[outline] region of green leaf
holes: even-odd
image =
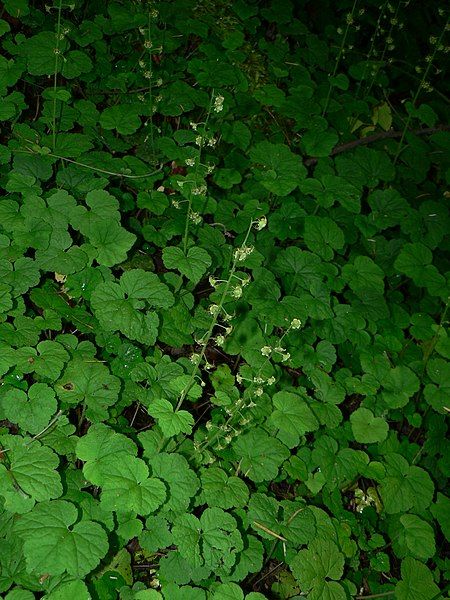
[[[274,395],[272,400],[275,408],[270,417],[270,421],[273,425],[281,430],[297,437],[302,436],[306,433],[317,430],[319,426],[319,424],[304,397],[293,393],[280,391]]]
[[[137,449],[132,440],[121,434],[117,433],[112,429],[100,423],[92,425],[89,429],[87,434],[79,438],[77,443],[76,450],[77,457],[81,460],[85,462],[83,469],[84,476],[95,485],[101,486],[104,479],[108,474],[111,469],[110,465],[115,461],[119,461],[124,457],[133,456],[137,454]]]
[[[345,600],[347,595],[343,587],[337,581],[343,576],[344,560],[344,556],[333,542],[323,539],[316,539],[311,542],[308,549],[302,550],[294,557],[290,564],[293,574],[299,582],[302,590],[309,591],[308,598],[312,600]]]
[[[74,50],[65,54],[61,70],[63,76],[68,79],[74,79],[78,77],[83,73],[87,73],[92,70],[93,65],[92,62],[87,54],[78,50]]]
[[[57,47],[56,32],[43,31],[23,41],[19,48],[21,55],[26,57],[27,61],[27,68],[29,73],[33,75],[53,75],[55,71],[55,48]],[[62,52],[67,48],[67,42],[64,40],[59,40],[59,51]],[[63,60],[59,57],[58,72],[61,68]]]
[[[408,557],[402,561],[401,570],[402,579],[397,584],[395,588],[395,596],[397,600],[432,600],[439,595],[439,589],[434,581],[432,572],[423,563]]]
[[[77,600],[90,600],[91,597],[87,587],[82,581],[78,580],[73,580],[75,581],[63,582],[59,584],[49,593],[44,596],[45,600],[69,600],[73,598],[77,598]]]
[[[389,429],[388,425],[384,419],[380,417],[375,417],[370,409],[362,408],[359,408],[351,414],[350,418],[353,434],[357,442],[367,444],[385,441]]]
[[[150,283],[149,289],[141,288],[138,284],[139,276],[135,271],[123,273],[120,283],[107,282],[101,283],[97,286],[91,296],[91,306],[102,327],[107,331],[119,331],[132,340],[136,340],[149,346],[155,343],[159,319],[155,312],[142,312],[147,296],[152,302],[152,289],[154,295],[153,302],[166,303],[172,301],[163,284],[158,284],[151,278],[142,278]]]
[[[62,402],[69,404],[85,404],[87,408],[87,415],[94,420],[102,420],[108,417],[108,407],[112,406],[118,398],[120,387],[120,379],[110,374],[109,369],[102,363],[94,359],[77,358],[70,362],[56,386],[57,393]]]
[[[140,269],[132,269],[125,272],[120,279],[120,285],[128,298],[137,299],[145,299],[148,305],[152,307],[165,308],[170,308],[174,303],[174,297],[167,286],[161,282],[156,274]]]
[[[200,519],[190,514],[184,514],[175,520],[172,530],[173,539],[181,555],[194,566],[208,566],[211,570],[221,568],[228,570],[236,563],[237,553],[241,551],[243,547],[242,539],[238,530],[236,520],[228,513],[218,508],[207,508],[202,514]]]
[[[436,411],[441,414],[446,414],[450,405],[449,397],[450,391],[450,363],[440,358],[428,360],[427,369],[427,373],[432,381],[434,383],[428,383],[424,389],[424,396],[428,404]]]
[[[387,405],[391,408],[403,408],[408,402],[410,397],[419,390],[420,382],[418,378],[411,369],[405,366],[401,365],[392,369],[383,380],[383,385],[384,389],[382,396]]]
[[[395,169],[393,164],[386,152],[360,147],[352,152],[339,155],[335,158],[335,163],[337,168],[338,174],[342,176],[356,187],[360,188],[364,186],[371,188],[375,187],[380,181],[388,182],[394,179],[395,173]]]
[[[152,402],[148,409],[149,414],[155,418],[165,437],[172,437],[180,433],[191,434],[194,421],[192,416],[188,411],[182,410],[174,411],[174,408],[168,400],[162,399],[157,399],[152,401]]]
[[[405,514],[400,517],[400,521],[404,529],[405,544],[413,557],[425,560],[434,556],[436,550],[434,533],[432,527],[425,521],[415,515]]]
[[[245,507],[248,499],[249,492],[247,486],[240,478],[233,476],[229,476],[221,469],[217,467],[211,467],[203,470],[201,475],[202,487],[202,502],[206,502],[211,507],[216,506],[223,509],[227,509],[235,507],[240,508]]]
[[[412,279],[415,284],[420,287],[426,287],[431,295],[445,297],[447,294],[447,288],[445,280],[432,263],[432,253],[429,248],[418,242],[404,245],[398,257],[395,261],[394,265],[397,270],[405,274]]]
[[[141,121],[138,115],[136,108],[131,105],[123,104],[119,104],[105,109],[100,116],[100,124],[104,129],[109,130],[116,129],[119,134],[128,135],[135,133],[141,125]]]
[[[365,256],[357,256],[352,264],[345,264],[342,269],[342,276],[349,286],[359,297],[364,298],[367,294],[380,295],[384,294],[384,273],[380,267],[375,264],[373,260]]]
[[[69,355],[62,345],[57,342],[50,340],[46,340],[39,343],[36,348],[38,353],[32,348],[22,348],[18,350],[17,361],[17,365],[23,373],[29,373],[34,372],[38,375],[49,379],[53,381],[59,377],[63,368],[69,357]]]
[[[391,453],[386,455],[386,476],[380,484],[379,491],[386,513],[391,514],[402,512],[406,512],[412,508],[419,510],[424,510],[429,506],[432,500],[434,491],[434,486],[430,477],[426,471],[418,467],[409,465],[405,458],[398,454]]]
[[[83,577],[94,569],[105,555],[108,549],[108,542],[106,534],[101,526],[97,523],[87,520],[78,521],[78,511],[75,505],[69,502],[58,500],[38,503],[30,512],[20,517],[15,526],[16,533],[24,540],[24,551],[28,570],[39,575],[46,573],[57,576],[66,573],[78,577]]]
[[[18,296],[23,294],[29,290],[27,289],[34,287],[39,283],[40,277],[40,273],[35,261],[27,257],[21,257],[13,263],[3,259],[0,259],[0,280],[13,288],[13,295]]]
[[[127,253],[133,245],[136,240],[136,236],[127,231],[119,225],[111,222],[104,221],[104,222],[93,224],[89,231],[88,241],[96,248],[97,252],[96,258],[99,264],[107,266],[113,266],[122,262],[127,258]]]
[[[327,217],[309,216],[305,218],[305,229],[304,236],[305,242],[308,248],[323,259],[327,261],[331,261],[334,255],[334,251],[343,248],[345,241],[343,232],[337,224],[331,219]]]
[[[101,505],[103,509],[122,512],[131,511],[144,516],[154,512],[163,502],[166,496],[166,487],[162,481],[153,477],[149,477],[149,471],[143,460],[130,456],[123,456],[111,465],[107,473],[103,474],[102,483]]]
[[[259,493],[254,493],[251,497],[248,506],[248,517],[254,530],[262,538],[270,540],[275,540],[274,534],[281,535],[281,523],[278,516],[279,508],[279,504],[275,499]]]
[[[275,478],[282,463],[288,458],[290,453],[286,446],[277,440],[272,438],[264,431],[260,429],[255,428],[250,431],[238,437],[233,443],[233,451],[237,459],[241,461],[241,471],[254,482],[269,481]]]
[[[20,426],[23,431],[27,431],[32,434],[37,434],[46,427],[57,408],[57,404],[54,391],[48,386],[42,383],[36,383],[31,386],[27,393],[17,389],[11,389],[7,391],[1,402],[6,418]]]
[[[292,153],[287,146],[280,144],[273,144],[267,141],[263,141],[252,147],[250,151],[250,155],[252,162],[255,166],[254,170],[256,179],[269,191],[278,196],[286,196],[294,190],[306,176],[306,170],[301,161],[300,157]]]
[[[56,469],[60,463],[57,456],[49,447],[41,446],[37,441],[30,444],[29,440],[15,436],[3,436],[1,442],[4,447],[9,449],[8,455],[9,465],[0,464],[0,494],[11,504],[11,508],[15,510],[14,503],[24,499],[31,499],[35,501],[42,501],[57,498],[62,494],[62,487],[60,477]]]
[[[339,140],[338,135],[332,131],[325,131],[309,130],[301,138],[303,148],[308,156],[315,157],[326,157],[330,155],[332,150]]]
[[[190,502],[197,492],[199,488],[199,481],[195,473],[189,466],[189,464],[184,456],[175,452],[169,453],[160,452],[155,456],[151,458],[151,463],[153,474],[166,482],[169,487],[169,496],[160,512],[167,514],[181,514],[187,511]]]
[[[170,269],[176,269],[194,283],[198,283],[207,270],[211,265],[211,259],[208,253],[203,249],[199,247],[191,247],[188,251],[187,255],[184,254],[181,248],[175,247],[167,247],[163,249],[163,257],[164,265]]]
[[[436,502],[431,506],[430,510],[433,516],[438,522],[446,539],[450,542],[450,499],[442,493],[438,492]]]

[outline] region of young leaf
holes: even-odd
[[[380,417],[375,417],[371,411],[365,408],[361,407],[351,414],[350,419],[354,436],[357,442],[367,444],[385,441],[389,429],[388,425],[384,419]]]
[[[163,249],[163,260],[166,267],[170,269],[176,269],[194,283],[198,283],[211,264],[211,259],[208,253],[203,249],[199,247],[193,247],[188,250],[187,255],[184,254],[181,248],[171,246]]]
[[[172,437],[182,432],[187,434],[191,433],[194,422],[192,415],[188,411],[180,410],[175,412],[173,406],[168,400],[162,399],[157,399],[152,401],[152,402],[148,409],[149,414],[155,418],[163,433],[167,437]]]

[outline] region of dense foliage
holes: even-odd
[[[450,341],[446,329],[450,288],[449,231],[450,134],[445,126],[448,107],[443,69],[448,21],[439,3],[178,0],[147,3],[134,0],[57,0],[49,5],[31,0],[4,0],[1,11],[0,103],[0,426],[0,592],[6,600],[86,600],[240,600],[277,599],[342,600],[375,596],[411,600],[445,598],[450,567],[443,550],[450,534],[450,500],[445,492],[450,469],[446,422],[450,405]]]

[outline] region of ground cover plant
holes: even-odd
[[[435,600],[448,597],[450,564],[444,550],[450,534],[449,449],[446,437],[450,398],[448,307],[450,291],[449,232],[450,139],[444,66],[448,47],[448,16],[439,3],[389,2],[192,1],[4,0],[0,10],[0,316],[0,596],[6,600],[133,600],[253,600],[391,598],[402,600]]]

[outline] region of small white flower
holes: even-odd
[[[220,309],[218,305],[216,304],[211,304],[208,310],[210,314],[214,316],[218,314]]]
[[[193,131],[197,131],[198,124],[195,123],[191,121],[189,124]]]
[[[144,43],[144,47],[147,49],[151,49],[153,44],[152,43],[150,40],[146,40]]]
[[[254,394],[254,395],[258,397],[262,395],[263,393],[263,388],[261,387],[259,387],[255,389]]]
[[[199,136],[196,136],[195,140],[195,144],[199,146],[201,146],[203,141],[203,137],[201,135],[197,135]]]
[[[216,287],[218,283],[217,279],[212,276],[209,276],[209,282],[211,286],[215,288]]]
[[[269,385],[273,385],[274,384],[276,380],[274,376],[270,377],[267,381],[268,386]]]
[[[218,97],[217,95],[214,101],[214,112],[218,113],[222,111],[223,109],[223,107],[224,97],[219,95]]]
[[[253,380],[253,382],[258,384],[262,384],[264,383],[264,379],[260,377],[254,377]]]
[[[236,249],[234,253],[234,257],[237,262],[241,262],[245,260],[249,254],[253,253],[254,247],[252,246],[246,246],[244,245],[239,248]]]
[[[290,358],[290,354],[291,353],[287,352],[286,353],[282,355],[282,362],[286,362]]]
[[[269,346],[265,346],[260,349],[262,355],[265,356],[270,356],[270,355],[272,352],[272,348]]]
[[[206,185],[203,185],[196,187],[193,189],[192,188],[192,193],[194,196],[205,195],[207,191],[207,187]]]
[[[215,147],[216,143],[217,143],[217,139],[213,137],[208,140],[208,146],[213,147]]]
[[[255,222],[255,228],[259,231],[266,227],[267,223],[267,218],[264,216],[260,218]]]
[[[239,299],[242,295],[242,287],[240,286],[235,286],[231,291],[231,296],[236,299]]]
[[[187,160],[186,158],[185,164],[188,166],[195,166],[195,158],[188,158]]]
[[[201,359],[201,355],[197,353],[193,353],[190,357],[190,360],[193,364],[198,365]]]
[[[189,218],[194,224],[198,224],[202,222],[202,218],[200,214],[198,212],[194,212],[192,211],[189,216]]]
[[[290,325],[291,329],[298,329],[301,327],[301,323],[300,319],[296,318],[292,319],[292,320]]]
[[[145,70],[147,71],[144,71],[143,75],[145,79],[150,79],[152,76],[152,72],[149,70]]]
[[[225,337],[222,335],[218,335],[215,340],[217,345],[222,347],[225,342]]]

